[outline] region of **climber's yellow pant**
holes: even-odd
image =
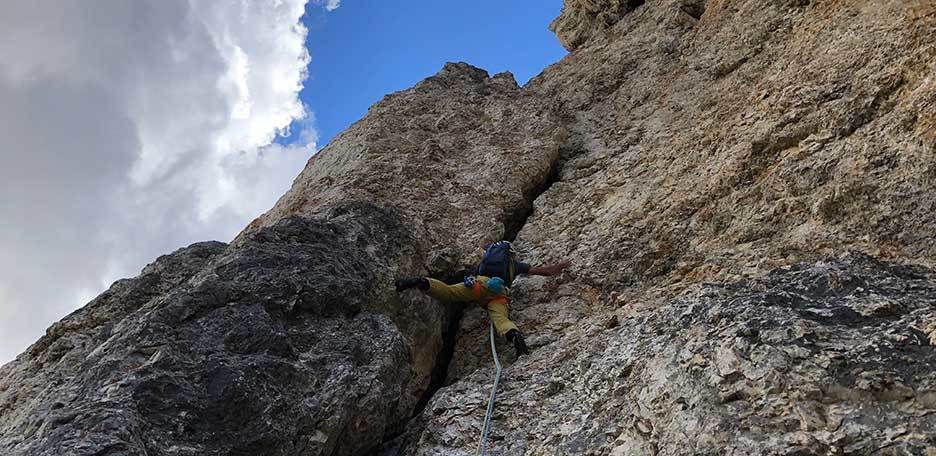
[[[490,319],[493,323],[496,331],[499,336],[504,337],[506,333],[512,329],[516,329],[519,331],[518,327],[510,320],[508,314],[509,309],[505,300],[496,300],[488,303],[487,308],[488,314]]]
[[[431,296],[443,302],[456,303],[468,303],[475,302],[480,304],[487,309],[489,317],[493,324],[498,335],[503,337],[511,329],[519,329],[509,318],[508,295],[491,293],[486,287],[487,277],[479,276],[475,278],[480,284],[479,290],[467,287],[462,284],[447,285],[443,282],[429,278],[430,288],[428,292]]]

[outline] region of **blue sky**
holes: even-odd
[[[387,94],[408,88],[425,78],[434,74],[448,61],[463,61],[487,70],[491,75],[503,71],[511,71],[521,85],[567,54],[547,25],[561,12],[562,0],[476,0],[464,2],[434,1],[410,1],[344,0],[336,10],[327,13],[322,7],[308,6],[303,21],[309,29],[307,44],[311,57],[309,77],[299,98],[316,114],[315,125],[319,135],[318,143],[321,148],[336,135],[366,114],[367,109]],[[290,143],[294,138],[288,138],[281,142]]]

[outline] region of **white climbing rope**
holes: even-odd
[[[495,335],[493,322],[491,322],[489,327],[490,329],[490,338],[491,350],[496,369],[495,374],[495,380],[491,391],[486,414],[481,433],[478,449],[478,456],[484,456],[487,454],[487,443],[489,435],[496,396],[497,389],[501,375],[501,365],[498,358],[495,343]]]

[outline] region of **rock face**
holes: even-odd
[[[194,245],[157,260],[136,279],[119,282],[84,308],[55,325],[30,351],[3,369],[3,454],[46,455],[77,454],[292,454],[301,453],[356,454],[374,444],[358,435],[364,432],[378,442],[411,414],[428,379],[414,361],[415,351],[437,349],[432,344],[414,349],[412,340],[431,339],[442,313],[400,306],[394,314],[371,309],[384,290],[374,285],[390,262],[414,253],[405,243],[408,230],[392,212],[366,205],[337,207],[326,220],[290,218],[247,236],[236,249],[219,243]],[[411,322],[403,328],[395,320]]]
[[[936,276],[930,271],[883,263],[858,253],[840,259],[782,268],[760,279],[724,285],[697,285],[648,309],[609,310],[595,313],[565,328],[562,337],[508,368],[500,390],[492,440],[498,454],[873,454],[885,448],[894,454],[922,454],[936,446],[936,352],[922,330],[936,315]],[[423,414],[411,426],[404,445],[406,455],[471,454],[478,443],[479,427],[492,379],[492,369],[480,369],[436,394]]]
[[[932,273],[911,271],[857,254],[840,259],[845,250],[859,250],[886,260],[933,265],[933,193],[936,49],[926,42],[936,28],[936,7],[930,2],[725,2],[649,1],[633,8],[620,2],[569,2],[553,26],[572,53],[529,83],[525,90],[559,101],[561,119],[570,132],[557,181],[538,200],[517,241],[534,263],[566,256],[576,263],[571,278],[520,280],[514,315],[537,349],[532,356],[509,368],[500,395],[493,447],[500,454],[866,454],[881,450],[918,454],[934,449],[932,346]],[[456,349],[450,381],[392,448],[407,455],[474,453],[493,373],[484,352],[485,331],[467,318]]]
[[[932,259],[936,254],[931,218],[936,208],[933,173],[936,65],[929,39],[935,28],[932,2],[854,2],[752,1],[710,2],[698,18],[684,11],[684,1],[648,2],[614,24],[607,39],[593,39],[530,83],[528,89],[559,100],[571,134],[560,179],[540,201],[522,238],[546,252],[570,252],[588,281],[607,289],[655,280],[728,280],[847,248],[857,248],[888,258]]]
[[[531,209],[533,198],[543,190],[558,163],[559,146],[568,134],[559,123],[550,101],[521,90],[509,72],[489,77],[486,72],[463,63],[449,63],[436,75],[425,80],[412,89],[390,95],[370,109],[366,118],[351,127],[310,160],[290,191],[279,200],[273,209],[255,221],[247,230],[269,225],[287,216],[315,214],[329,205],[344,201],[363,201],[397,209],[406,217],[431,271],[442,273],[466,268],[477,263],[482,245],[515,234]]]
[[[0,451],[4,454],[310,454],[457,455],[475,453],[492,376],[483,311],[435,304],[417,292],[394,293],[390,282],[399,275],[428,275],[455,281],[476,262],[483,242],[514,237],[524,260],[539,264],[568,257],[575,265],[563,277],[518,279],[512,312],[534,352],[514,363],[508,345],[499,341],[506,368],[495,415],[492,445],[497,454],[925,454],[936,450],[936,229],[936,45],[936,5],[928,0],[857,1],[751,0],[568,0],[552,28],[571,53],[520,89],[509,74],[491,76],[466,64],[450,64],[412,89],[388,96],[309,162],[288,193],[230,244],[197,244],[160,259],[50,328],[47,335],[0,372]]]
[[[560,16],[550,24],[550,30],[555,33],[564,47],[568,50],[573,51],[593,38],[598,39],[627,14],[633,11],[644,3],[644,0],[567,0]],[[704,2],[687,2],[686,7],[701,15],[700,7],[704,9]]]

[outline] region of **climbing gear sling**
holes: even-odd
[[[489,328],[491,349],[493,358],[495,365],[495,380],[490,395],[484,422],[482,428],[478,449],[478,455],[483,456],[487,455],[487,445],[491,424],[495,402],[497,389],[499,382],[502,368],[498,358],[495,343],[495,335],[493,322],[491,322]]]
[[[483,307],[487,309],[487,304],[497,301],[503,301],[505,305],[509,308],[510,304],[509,290],[501,284],[497,291],[503,294],[487,298],[483,298],[482,289],[482,283],[473,277],[470,277],[470,282],[468,278],[466,278],[465,285],[471,287],[477,302]],[[489,278],[488,283],[495,279]],[[491,289],[489,287],[485,286],[486,288]]]

